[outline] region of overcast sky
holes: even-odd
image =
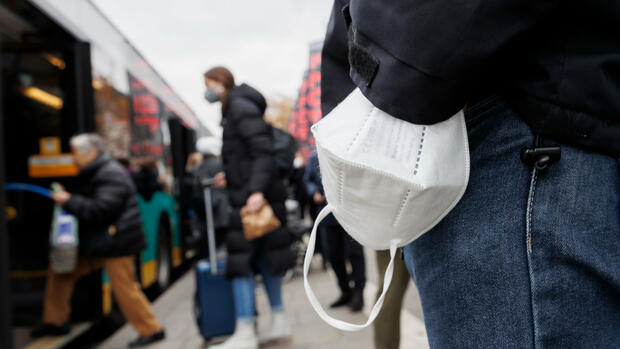
[[[202,74],[210,67],[221,64],[230,68],[238,82],[245,82],[256,87],[268,97],[281,94],[295,98],[308,64],[308,54],[309,44],[323,39],[331,10],[332,0],[137,0],[92,0],[139,50],[201,118],[213,127],[219,123],[219,110],[217,106],[208,106],[203,97],[204,88]]]

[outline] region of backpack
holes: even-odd
[[[297,143],[293,137],[288,133],[278,128],[271,126],[273,136],[274,158],[279,173],[281,177],[287,177],[293,169],[293,165],[297,148]]]

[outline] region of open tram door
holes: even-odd
[[[4,168],[5,180],[0,189],[6,201],[1,205],[6,223],[6,233],[0,241],[8,252],[10,287],[8,298],[9,308],[2,307],[1,312],[9,311],[12,319],[12,331],[13,347],[23,347],[29,340],[29,329],[41,322],[42,304],[48,261],[48,239],[53,206],[49,198],[36,192],[24,190],[6,190],[11,183],[25,183],[48,189],[52,181],[61,181],[69,190],[75,180],[76,170],[67,159],[69,137],[78,132],[91,131],[94,127],[89,46],[71,35],[44,13],[25,1],[0,0],[0,24],[3,128],[0,137],[5,154],[0,167]],[[93,319],[102,308],[96,304],[102,297],[91,296],[101,293],[101,276],[94,275],[77,284],[74,300],[74,320]]]
[[[8,310],[10,306],[9,295],[10,288],[9,283],[9,275],[8,242],[6,229],[5,214],[0,212],[0,308],[6,311],[0,311],[0,346],[8,348],[12,346],[11,313]],[[5,183],[4,176],[4,167],[1,166],[4,162],[4,148],[2,142],[0,144],[0,208],[5,206],[5,201],[3,188]],[[0,107],[0,134],[4,133],[3,111]],[[0,78],[0,105],[2,105],[2,81]],[[2,59],[0,55],[0,71],[2,68]],[[2,44],[2,37],[0,37],[0,48]]]
[[[174,175],[176,179],[175,191],[175,195],[178,199],[180,211],[180,218],[181,222],[180,226],[182,239],[181,240],[183,254],[184,259],[190,259],[194,257],[203,240],[192,221],[193,213],[191,207],[191,185],[193,178],[186,171],[186,164],[189,156],[196,151],[195,145],[197,139],[195,131],[188,127],[177,117],[171,117],[168,121],[168,127],[170,131],[172,160],[172,164]]]

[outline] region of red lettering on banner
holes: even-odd
[[[292,135],[295,135],[296,133],[296,122],[289,122],[288,128],[288,132]],[[298,112],[297,110],[293,110],[291,113],[291,120],[297,120],[298,118]]]
[[[310,131],[309,127],[310,126],[306,123],[299,125],[298,135],[300,139],[304,141],[307,140]]]
[[[309,111],[308,116],[310,123],[313,125],[318,122],[319,122],[322,116],[322,112],[320,108],[318,109],[316,109]]]
[[[306,120],[308,112],[307,108],[304,106],[302,110],[301,108],[298,112],[298,117],[297,121],[299,125],[300,124],[303,122],[306,122]]]
[[[303,98],[306,95],[308,87],[308,81],[307,76],[305,76],[302,82],[302,85],[299,91],[299,98]],[[299,106],[299,102],[298,100],[298,104]]]
[[[158,117],[148,116],[137,116],[133,118],[136,125],[145,125],[149,127],[150,132],[154,132],[159,128],[160,124],[160,120]]]
[[[321,119],[321,76],[320,72],[321,62],[321,52],[315,46],[310,53],[309,68],[305,73],[299,92],[298,98],[296,102],[294,110],[291,114],[291,120],[289,126],[289,131],[298,141],[300,153],[307,159],[310,155],[315,145],[315,142],[310,131],[310,127]]]
[[[145,85],[140,81],[135,79],[131,81],[131,85],[132,89],[144,89],[145,87]]]
[[[156,145],[143,143],[141,144],[133,144],[132,147],[132,152],[133,154],[138,156],[143,155],[147,155],[160,156],[163,154],[164,150],[164,146],[162,145]]]
[[[320,72],[313,72],[309,74],[308,81],[308,87],[311,91],[316,89],[320,89],[321,76]]]
[[[304,95],[300,95],[298,100],[297,107],[300,112],[303,111],[306,107],[306,96]]]
[[[315,88],[310,91],[307,98],[306,102],[310,108],[315,109],[320,109],[321,105],[321,92],[320,88]]]
[[[157,100],[153,95],[146,94],[133,95],[133,100],[134,110],[136,114],[158,114],[159,110],[159,105]]]
[[[302,140],[307,136],[302,132],[303,129],[303,125],[302,127],[301,123],[298,123],[295,130],[294,135],[293,133],[295,139]]]
[[[315,71],[320,69],[321,59],[321,54],[319,53],[314,53],[316,54],[312,54],[310,58],[310,70],[311,70]]]
[[[164,150],[164,146],[162,145],[147,145],[147,150],[150,154],[159,156],[163,154]]]

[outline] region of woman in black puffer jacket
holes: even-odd
[[[212,103],[218,101],[222,103],[223,144],[222,153],[225,171],[225,177],[233,212],[226,240],[228,252],[227,274],[233,281],[237,320],[237,327],[235,333],[227,342],[213,348],[257,348],[258,340],[254,331],[255,312],[254,301],[254,272],[258,271],[262,274],[272,310],[272,325],[269,331],[261,335],[261,340],[270,340],[290,336],[291,330],[284,316],[281,292],[281,275],[294,264],[294,260],[290,248],[291,238],[286,228],[285,189],[278,175],[273,152],[273,141],[271,129],[262,118],[267,105],[264,97],[255,89],[245,84],[235,86],[233,75],[225,67],[215,67],[204,74],[206,87],[205,99]],[[265,198],[281,223],[281,227],[254,241],[245,240],[240,217],[240,210],[244,205],[251,211],[261,210]]]

